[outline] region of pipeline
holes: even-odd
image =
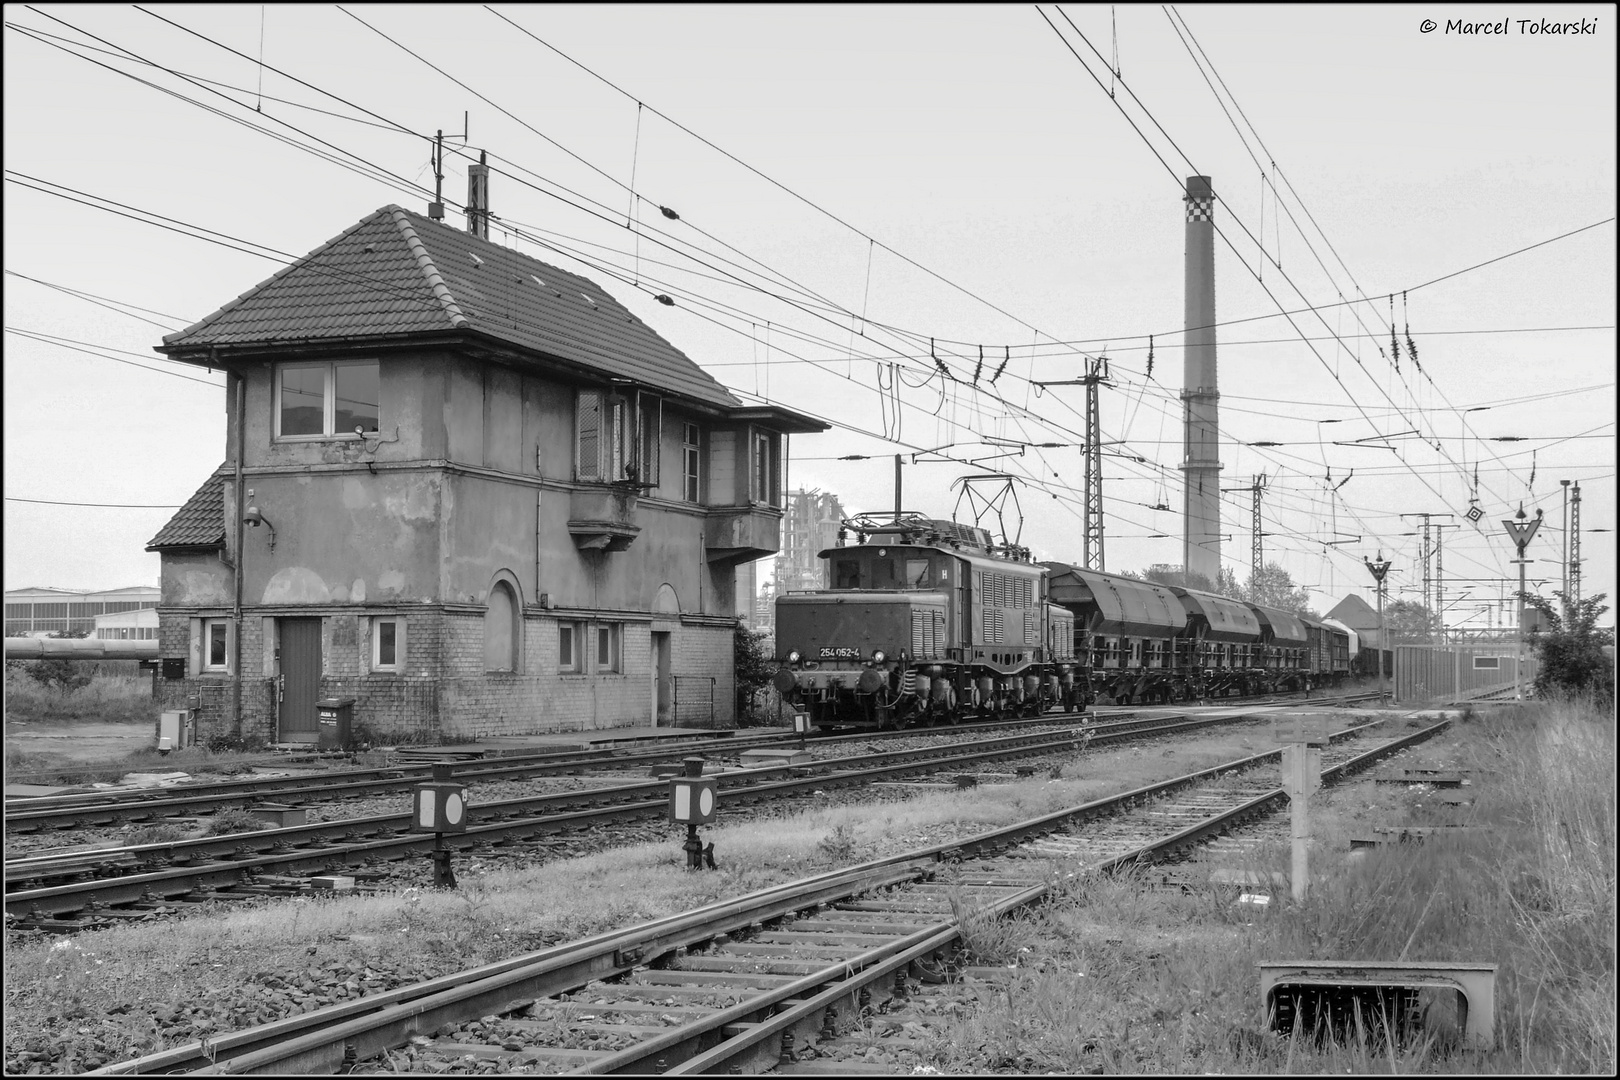
[[[157,660],[160,654],[160,641],[153,639],[135,640],[9,637],[4,638],[6,660],[45,659],[96,660],[128,659]]]

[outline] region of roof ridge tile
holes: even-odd
[[[426,282],[445,310],[451,324],[458,329],[467,327],[469,322],[446,284],[403,208],[396,206],[386,207],[400,231]]]

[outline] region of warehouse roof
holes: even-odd
[[[225,544],[224,511],[224,479],[230,473],[226,464],[221,464],[145,547],[149,551],[177,548],[220,547]]]
[[[186,329],[166,336],[158,350],[200,364],[208,361],[208,349],[258,348],[397,338],[439,332],[474,334],[537,354],[535,362],[557,361],[727,410],[741,409],[743,403],[694,362],[591,281],[471,234],[390,204]],[[825,431],[825,425],[774,406],[761,415],[785,430]]]

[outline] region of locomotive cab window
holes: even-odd
[[[925,558],[921,559],[913,559],[907,558],[905,562],[906,583],[908,588],[926,588],[930,585],[929,572],[929,560]]]
[[[862,587],[862,580],[860,562],[854,559],[837,559],[834,564],[834,588],[839,589],[857,589]]]

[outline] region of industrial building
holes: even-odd
[[[828,588],[827,564],[818,557],[820,552],[837,544],[839,527],[847,514],[837,496],[814,489],[788,492],[785,502],[781,551],[774,560],[774,581],[766,584],[755,593],[752,629],[769,633],[774,631],[775,597],[793,590]]]
[[[6,591],[5,596],[5,636],[42,636],[62,632],[81,632],[95,636],[100,616],[156,609],[160,599],[160,589],[156,587],[132,586],[113,590],[89,591],[39,587]]]

